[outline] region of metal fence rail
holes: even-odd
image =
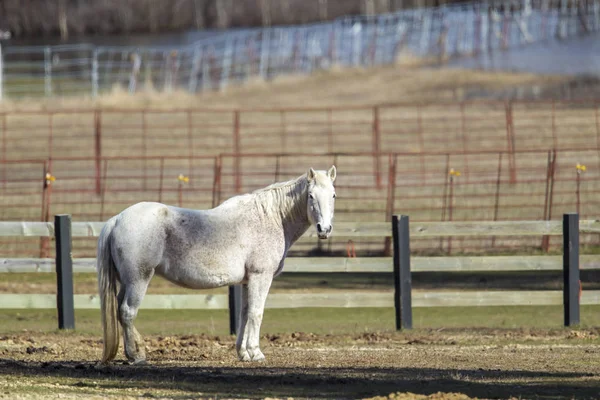
[[[502,49],[508,49],[535,42],[567,38],[600,29],[600,0],[575,1],[517,0],[493,3],[476,2],[432,8],[408,10],[382,15],[339,18],[333,22],[302,26],[250,29],[215,35],[188,46],[159,47],[103,46],[79,45],[35,47],[6,47],[1,50],[0,97],[83,94],[95,96],[118,85],[134,92],[144,87],[164,91],[179,89],[193,92],[223,88],[252,77],[267,79],[286,73],[308,73],[333,66],[372,66],[434,57],[440,60]]]

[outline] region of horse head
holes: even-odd
[[[336,195],[333,183],[336,177],[336,169],[334,165],[327,171],[316,171],[311,167],[307,173],[308,189],[307,214],[310,222],[315,226],[319,239],[327,239],[332,231],[332,222],[334,213],[335,199]]]

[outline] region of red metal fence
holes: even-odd
[[[388,220],[393,212],[408,214],[415,220],[457,220],[550,219],[565,212],[579,210],[584,218],[597,218],[600,162],[600,100],[585,101],[477,102],[427,104],[391,104],[337,108],[258,109],[219,110],[215,109],[137,110],[104,109],[14,112],[0,114],[0,218],[6,220],[48,220],[55,213],[69,213],[79,220],[104,220],[135,201],[153,200],[195,208],[211,208],[232,195],[296,176],[309,166],[324,168],[334,162],[340,170],[337,220]],[[546,240],[439,241],[435,246],[428,242],[415,242],[415,251],[466,251],[523,246],[547,249],[553,244]],[[21,240],[17,243],[0,242],[4,254],[35,254],[41,247]],[[357,251],[380,252],[382,243],[356,243]],[[346,243],[328,243],[331,249],[345,249]],[[41,254],[45,254],[51,244],[42,243]]]
[[[600,153],[596,150],[522,151],[443,153],[367,153],[223,154],[215,156],[149,157],[105,157],[59,158],[37,161],[7,161],[2,164],[7,177],[3,180],[1,220],[50,220],[54,214],[70,213],[75,220],[88,221],[105,220],[136,201],[157,201],[192,208],[211,208],[236,193],[245,192],[300,175],[309,166],[325,168],[334,163],[339,169],[336,221],[388,221],[393,213],[409,214],[414,221],[481,220],[547,220],[566,212],[579,211],[583,218],[597,218],[600,207]],[[554,244],[543,238],[487,239],[415,241],[414,250],[420,252],[503,251],[509,248],[533,248],[546,250]],[[36,256],[49,254],[51,243],[20,240],[0,242],[3,254]],[[351,244],[358,252],[377,253],[385,250],[384,243],[377,241]],[[94,242],[84,241],[74,248],[77,255],[93,256]],[[344,252],[349,244],[342,239],[333,239],[325,244],[330,250]],[[309,251],[318,244],[308,243],[296,248]],[[587,243],[596,243],[598,237],[587,237]]]
[[[559,149],[570,150],[600,148],[600,100],[588,101],[474,102],[427,104],[391,104],[363,107],[224,110],[220,109],[130,110],[115,109],[14,112],[0,114],[0,160],[83,158],[95,157],[95,188],[99,194],[102,169],[101,157],[185,157],[191,160],[198,156],[248,153],[323,153],[390,152],[423,154],[418,161],[424,169],[425,153],[468,153],[493,151],[506,153],[507,167],[512,180],[516,174],[515,152]],[[381,188],[383,174],[380,159],[373,158],[376,181]],[[4,166],[0,171],[0,183],[6,184],[7,172]],[[186,172],[191,175],[194,169],[191,164]],[[235,173],[240,175],[239,166],[234,165]],[[467,163],[463,168],[466,172],[470,167]]]

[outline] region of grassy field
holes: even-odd
[[[429,290],[433,289],[462,290],[562,290],[562,271],[540,271],[533,270],[517,272],[444,272],[412,273],[412,285],[414,290]],[[285,271],[274,279],[270,293],[304,293],[353,291],[372,292],[393,292],[393,273],[290,273]],[[52,273],[6,273],[0,283],[0,293],[56,294],[56,275]],[[148,290],[148,294],[196,294],[200,293],[227,294],[227,288],[200,290],[186,289],[171,283],[158,275],[151,280]],[[74,294],[92,294],[97,292],[97,278],[95,273],[74,273]],[[580,277],[585,290],[600,290],[600,270],[581,270]]]
[[[561,342],[568,341],[571,329],[563,328],[563,311],[561,306],[495,306],[491,307],[433,307],[413,309],[413,331],[401,334],[408,338],[437,330],[445,330],[468,333],[468,331],[503,331],[507,334],[502,340],[502,334],[485,338],[472,338],[474,344],[487,340],[506,343],[513,336],[531,336],[532,341],[536,335],[547,336],[548,341]],[[287,309],[266,309],[261,330],[263,335],[298,333],[355,337],[370,333],[395,335],[394,308],[291,308]],[[228,310],[153,310],[141,309],[135,324],[142,335],[195,335],[228,336],[229,330]],[[0,334],[45,333],[56,331],[58,326],[56,310],[0,310],[2,320],[11,322],[0,329]],[[76,334],[100,338],[101,328],[99,310],[75,310]],[[597,328],[600,324],[600,306],[581,306],[581,325],[577,329],[584,331],[582,335],[600,344],[600,334]]]

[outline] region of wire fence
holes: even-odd
[[[212,36],[187,46],[152,47],[72,45],[25,47],[5,47],[0,50],[0,96],[8,97],[83,94],[94,96],[118,86],[133,92],[145,88],[163,91],[184,90],[192,92],[221,89],[254,77],[265,79],[288,73],[306,73],[335,66],[369,66],[436,58],[441,61],[454,57],[512,48],[536,42],[566,38],[600,30],[600,0],[573,1],[527,0],[512,0],[504,2],[475,2],[432,8],[408,10],[383,15],[347,17],[328,23],[300,26],[239,30]]]

